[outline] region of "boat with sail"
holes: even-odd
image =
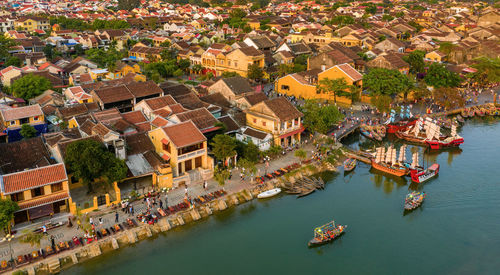
[[[457,126],[455,123],[451,127],[451,134],[447,136],[441,134],[441,127],[437,125],[435,121],[431,117],[426,117],[425,121],[421,118],[417,120],[416,124],[405,131],[400,131],[396,132],[396,136],[401,139],[414,143],[428,146],[432,149],[441,149],[447,147],[456,147],[463,143],[464,139],[458,135],[456,130]]]
[[[383,172],[396,176],[400,177],[405,176],[408,172],[408,168],[404,165],[405,157],[406,145],[403,145],[400,151],[399,158],[397,158],[396,153],[396,149],[392,146],[386,149],[383,147],[379,147],[376,149],[375,158],[372,158],[371,163],[372,168],[377,170]]]
[[[332,219],[332,221],[328,223],[318,227],[314,229],[314,237],[308,242],[308,246],[311,247],[321,245],[329,242],[334,240],[336,238],[345,233],[346,225],[335,225],[335,223]]]
[[[391,110],[390,119],[385,123],[386,127],[386,132],[389,133],[394,134],[399,131],[405,131],[408,127],[413,126],[416,122],[417,119],[413,117],[410,110],[410,106],[405,106],[407,107],[402,106],[404,107],[401,107],[401,112],[398,118],[395,110]]]
[[[412,158],[412,162],[410,166],[410,176],[412,181],[418,183],[422,183],[438,175],[439,171],[440,165],[436,163],[433,164],[427,168],[425,168],[419,165],[419,155],[418,151],[413,153]]]

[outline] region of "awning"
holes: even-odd
[[[469,73],[473,73],[477,72],[477,70],[473,68],[465,68],[461,71]]]
[[[54,203],[55,202],[67,199],[69,198],[69,195],[67,191],[61,191],[56,193],[48,195],[22,202],[19,203],[19,206],[20,210],[24,210],[34,208],[45,205]]]
[[[28,213],[30,220],[36,219],[42,217],[50,215],[53,213],[54,213],[53,205],[52,203],[50,204],[44,205],[39,207],[28,209]]]
[[[161,142],[166,145],[170,144],[168,143],[170,142],[166,139],[165,138],[161,139]]]
[[[299,129],[292,131],[283,135],[279,136],[279,138],[285,138],[296,134],[299,133],[303,132],[305,129],[302,125]]]
[[[163,159],[166,161],[169,161],[170,160],[170,156],[169,156],[166,154],[162,154],[161,157]]]

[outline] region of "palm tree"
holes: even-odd
[[[344,78],[340,78],[334,79],[325,78],[320,80],[318,86],[317,84],[317,89],[320,93],[324,93],[333,94],[335,104],[337,101],[337,96],[347,96],[351,94],[348,90],[349,90],[351,86],[347,84],[346,80]]]

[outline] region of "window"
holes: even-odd
[[[288,85],[281,85],[281,89],[284,90],[289,90],[290,89]]]
[[[51,187],[51,192],[53,193],[63,190],[63,186],[61,181],[60,183],[52,184]]]
[[[257,119],[253,118],[253,123],[257,123]]]
[[[266,122],[264,121],[262,121],[262,126],[266,126]]]
[[[14,121],[10,121],[10,125],[15,125],[17,123]]]
[[[39,187],[39,188],[32,189],[31,192],[33,198],[35,197],[44,195],[44,191],[43,187]]]
[[[33,119],[35,121],[36,121],[40,118],[38,116],[34,116]]]
[[[20,193],[11,194],[11,200],[15,202],[18,202],[24,200],[24,192],[18,192]]]

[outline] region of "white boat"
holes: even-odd
[[[261,193],[256,196],[259,198],[268,198],[276,195],[280,193],[281,191],[281,189],[279,188],[275,188]]]

